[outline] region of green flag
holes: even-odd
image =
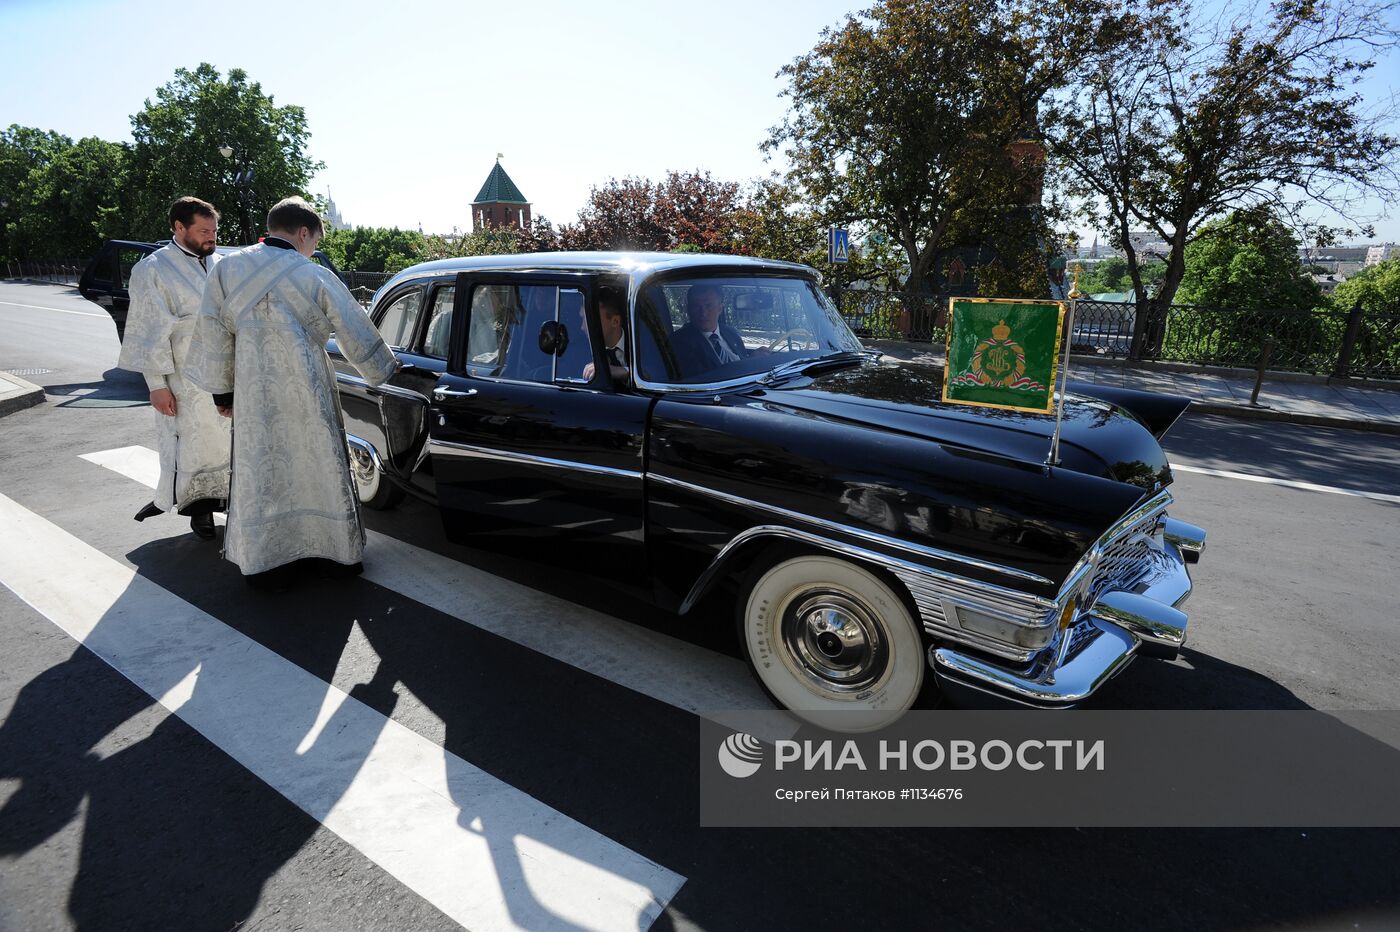
[[[942,400],[946,402],[1049,413],[1053,410],[1053,397],[1065,307],[1061,302],[1020,300],[951,298],[947,327],[946,367]]]

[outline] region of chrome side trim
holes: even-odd
[[[918,609],[924,630],[943,641],[955,642],[1010,660],[1025,662],[1042,648],[1023,648],[995,640],[965,629],[944,608],[945,601],[958,605],[968,605],[986,613],[999,615],[1031,631],[1037,631],[1053,625],[1056,619],[1049,601],[1025,593],[971,580],[860,547],[782,525],[759,525],[739,533],[723,547],[692,586],[678,611],[684,615],[704,595],[721,572],[728,557],[742,545],[757,538],[770,537],[796,541],[820,549],[859,559],[887,569],[907,587]],[[1047,631],[1047,642],[1054,633]]]
[[[1024,581],[1044,585],[1053,585],[1052,581],[1037,574],[898,539],[874,532],[810,516],[704,487],[653,472],[647,475],[647,479],[744,507],[762,510],[789,520],[816,526],[826,531],[849,535],[866,541],[939,561],[957,563]],[[989,584],[979,584],[1022,598],[1032,598],[1016,590],[1006,589]],[[1050,600],[1037,600],[1044,602],[1047,611],[1054,605]],[[937,572],[920,566],[922,572]]]
[[[395,396],[406,400],[424,403],[428,403],[428,397],[414,391],[385,383],[378,386],[372,386],[363,378],[344,373],[336,372],[336,381],[346,383],[363,389],[369,392]]]
[[[534,465],[628,479],[641,480],[644,475],[640,472],[514,452],[508,452],[472,445],[440,440],[430,437],[427,445],[443,455],[524,463]]]

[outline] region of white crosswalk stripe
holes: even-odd
[[[368,532],[364,578],[425,605],[531,649],[697,715],[727,710],[772,708],[740,661],[557,599],[384,534]],[[81,458],[154,488],[160,471],[156,451],[139,445],[86,454]]]
[[[647,928],[685,880],[506,784],[305,671],[1,494],[0,521],[9,531],[0,544],[0,582],[284,796],[454,920],[472,929]]]

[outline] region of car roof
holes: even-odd
[[[458,272],[507,270],[570,271],[614,272],[641,279],[656,273],[692,269],[748,271],[764,270],[820,278],[819,273],[810,267],[794,263],[743,256],[698,253],[628,252],[586,252],[580,251],[509,254],[457,257],[421,263],[400,271],[380,289],[381,293],[408,279],[454,275]]]

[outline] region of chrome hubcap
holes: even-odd
[[[368,453],[355,447],[350,447],[350,465],[353,477],[358,485],[363,489],[370,489],[375,483],[377,478],[376,471],[372,458]]]
[[[795,661],[798,671],[809,684],[825,694],[852,695],[878,682],[885,673],[889,660],[889,645],[878,617],[860,602],[842,591],[820,590],[802,595],[792,601],[782,620],[782,638],[790,657]]]

